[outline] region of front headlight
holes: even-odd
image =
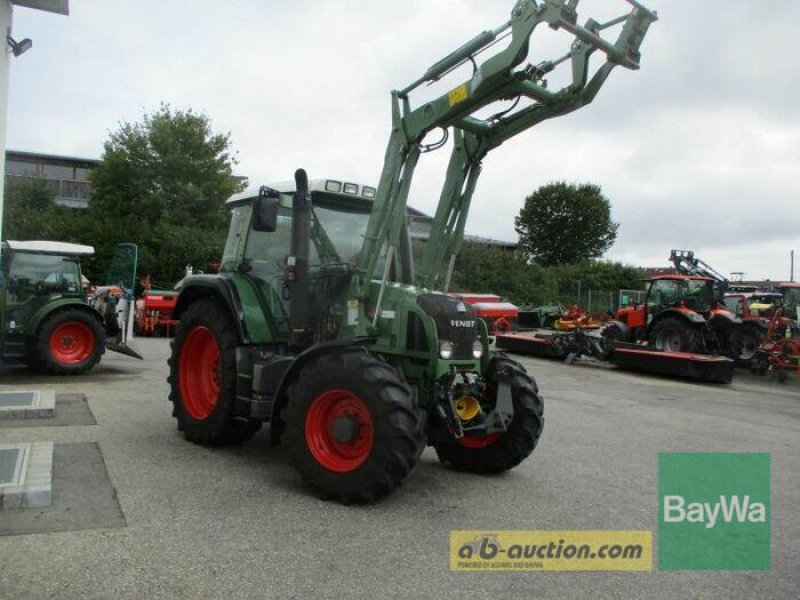
[[[480,359],[483,354],[483,347],[482,343],[480,339],[473,341],[472,350],[472,354],[475,359]]]
[[[443,340],[439,342],[439,354],[441,358],[445,360],[449,360],[453,355],[453,344],[449,341]]]

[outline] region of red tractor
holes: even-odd
[[[742,320],[743,324],[741,328],[739,362],[748,363],[753,361],[762,342],[767,338],[771,320],[782,303],[781,294],[774,292],[755,292],[751,293],[730,293],[725,295],[724,301],[725,307]],[[788,318],[781,317],[777,324],[781,332],[792,323]]]
[[[610,322],[603,330],[602,336],[610,341],[646,342],[663,351],[709,354],[721,354],[734,358],[739,358],[742,320],[725,308],[722,300],[727,280],[694,256],[691,251],[673,250],[670,256],[680,274],[658,276],[651,279],[643,303],[621,308],[616,315],[616,320]]]

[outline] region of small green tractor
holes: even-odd
[[[576,0],[518,0],[507,23],[483,33],[431,67],[418,81],[392,94],[393,126],[378,187],[336,178],[309,181],[304,170],[297,170],[294,183],[257,188],[229,200],[232,218],[219,274],[191,276],[182,282],[176,312],[180,319],[170,358],[170,398],[178,427],[190,441],[210,445],[244,441],[268,422],[273,444],[284,443],[297,469],[319,494],[345,502],[374,500],[391,492],[412,473],[426,444],[434,447],[440,459],[458,470],[489,474],[513,469],[534,451],[543,429],[543,402],[535,381],[518,362],[490,351],[486,327],[468,304],[446,294],[461,244],[470,201],[486,154],[511,137],[544,120],[576,110],[592,100],[615,65],[638,69],[640,44],[656,15],[632,0],[632,11],[608,23],[577,24]],[[407,223],[407,197],[419,155],[444,143],[422,143],[433,128],[453,137],[453,150],[431,233],[421,257],[414,261]],[[526,65],[530,35],[541,24],[573,34],[566,55],[555,60]],[[408,94],[423,84],[435,82],[463,64],[475,68],[470,79],[437,98],[412,109]],[[571,64],[572,82],[556,92],[547,88],[545,76],[563,61]],[[506,46],[479,65],[477,55],[502,40]],[[589,57],[599,49],[607,58],[590,77]],[[611,43],[600,36],[604,28],[619,27],[618,39]]]
[[[127,313],[124,309],[125,301],[117,287],[112,292],[108,287],[90,300],[82,283],[80,260],[94,255],[93,246],[49,241],[9,241],[2,243],[2,264],[0,271],[0,358],[20,360],[39,372],[57,375],[73,375],[87,372],[99,362],[106,348],[128,355],[141,358],[126,342]],[[135,255],[136,247],[131,244],[121,244],[116,254]]]

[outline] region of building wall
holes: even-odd
[[[0,148],[5,152],[6,136],[7,108],[8,95],[9,75],[10,52],[4,38],[3,41],[3,50],[0,54]],[[12,9],[8,0],[0,0],[0,32],[9,35],[11,31],[11,23]],[[0,238],[2,238],[3,190],[4,186],[0,186]],[[4,161],[0,161],[0,181],[4,181],[4,174],[5,168]]]
[[[6,151],[5,159],[6,179],[8,183],[31,177],[45,179],[54,197],[56,203],[66,206],[78,208],[87,208],[91,191],[91,186],[88,180],[90,170],[98,164],[98,160],[73,157],[67,157],[15,151]]]

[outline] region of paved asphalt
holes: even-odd
[[[239,448],[206,449],[187,442],[177,433],[167,400],[166,339],[143,339],[136,342],[147,359],[144,363],[110,353],[92,374],[75,378],[39,378],[20,368],[0,367],[0,390],[44,385],[62,393],[84,393],[98,425],[0,428],[0,442],[51,440],[59,444],[97,442],[127,526],[0,537],[0,598],[333,598],[337,597],[470,598],[798,598],[800,584],[800,383],[782,384],[747,374],[728,386],[702,385],[623,373],[600,365],[576,365],[522,358],[537,379],[546,399],[546,428],[535,454],[514,471],[493,478],[461,474],[440,465],[430,448],[414,476],[392,496],[376,505],[347,507],[314,498],[292,468],[283,449],[270,447],[264,433]],[[661,572],[637,573],[458,573],[449,571],[449,532],[453,529],[648,529],[657,532],[657,459],[661,451],[767,451],[773,455],[773,566],[771,572]]]

